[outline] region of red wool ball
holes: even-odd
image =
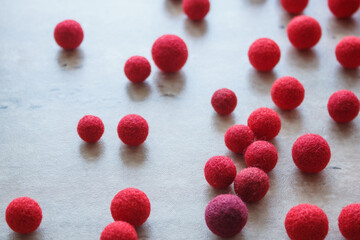
[[[246,168],[239,172],[236,177],[234,181],[234,190],[237,195],[245,202],[249,202],[250,203],[259,201],[264,198],[269,189],[270,185],[269,178],[267,174],[262,170],[258,168],[254,167],[249,167],[251,168]]]
[[[252,44],[249,49],[248,52],[249,61],[254,68],[259,71],[271,71],[278,63],[280,59],[281,55],[280,49],[277,44],[273,40],[266,38],[261,38],[252,43]]]
[[[253,143],[246,149],[245,156],[244,155],[245,161],[248,167],[256,167],[261,169],[266,172],[271,172],[269,171],[273,170],[277,163],[278,157],[277,151],[274,145],[266,141],[257,141]]]
[[[221,237],[225,238],[229,238],[234,236],[238,234],[243,228],[246,225],[248,217],[248,211],[245,204],[243,202],[239,197],[229,194],[224,194],[216,197],[208,203],[205,212],[205,220],[208,227],[213,233]]]
[[[94,143],[98,141],[102,136],[104,132],[104,125],[101,119],[95,116],[91,115],[87,115],[80,119],[80,120],[77,127],[77,131],[81,139],[82,139],[86,142],[90,143]]]
[[[129,223],[135,227],[142,225],[148,218],[150,214],[151,208],[150,201],[145,193],[135,188],[126,188],[115,195],[111,203],[111,208],[110,208],[112,216],[115,221],[124,221]]]
[[[298,16],[292,19],[288,25],[287,30],[287,34],[290,41],[293,46],[298,49],[302,50],[309,49],[313,47],[317,44],[321,37],[322,33],[321,27],[317,20],[313,18],[308,16],[302,15],[303,16]]]
[[[324,240],[327,235],[329,227],[328,219],[326,215],[323,210],[318,207],[314,205],[306,204],[301,204],[292,208],[287,214],[285,220],[285,227],[288,235],[290,239],[295,240]]]
[[[134,114],[129,114],[122,118],[119,123],[117,129],[118,135],[122,142],[125,144],[132,146],[137,146],[143,143],[147,138],[149,130],[149,127],[147,121],[142,117],[138,115]]]
[[[100,239],[101,240],[138,240],[136,231],[133,226],[126,222],[121,221],[117,221],[112,223],[111,223],[105,227],[101,234]]]
[[[193,20],[198,21],[204,19],[210,9],[210,1],[208,0],[183,0],[183,5],[182,3],[183,9],[183,10],[188,17]]]
[[[79,23],[73,20],[66,20],[57,24],[54,31],[54,38],[58,45],[66,50],[72,50],[78,48],[82,42],[84,37],[83,29]]]
[[[214,109],[218,114],[223,115],[227,115],[233,112],[237,105],[237,98],[234,92],[229,89],[225,88],[223,88],[216,91],[215,92],[212,97],[211,102],[212,105]]]
[[[160,69],[164,72],[176,72],[180,70],[185,64],[187,60],[188,56],[188,50],[186,45],[184,41],[179,37],[175,35],[163,35],[155,41],[152,47],[152,56],[155,63],[158,67]]]
[[[336,56],[336,57],[339,62],[343,67],[351,69],[356,68],[360,66],[360,38],[355,36],[347,36],[349,37],[345,37],[337,44],[335,52]]]
[[[356,118],[358,116],[360,105],[359,100],[355,94],[349,90],[341,90],[332,94],[329,99],[327,106],[329,114],[333,120],[340,123],[344,123],[349,122]]]
[[[316,134],[305,134],[297,139],[293,145],[292,150],[292,157],[295,164],[298,168],[304,172],[309,173],[317,173],[321,171],[326,167],[330,160],[331,156],[331,151],[329,146],[326,140],[320,136]]]
[[[254,134],[251,129],[247,126],[243,125],[234,125],[227,130],[224,137],[225,143],[228,149],[235,153],[243,154],[248,146],[254,141]]]
[[[42,220],[42,211],[38,203],[34,200],[28,197],[21,197],[13,200],[8,206],[6,210],[6,221],[9,227],[14,231],[18,233],[24,234],[28,234],[33,232],[39,227]]]
[[[271,140],[276,137],[279,133],[281,128],[281,120],[279,116],[274,110],[267,108],[263,107],[256,110],[251,113],[248,119],[247,123],[250,128],[254,133],[256,138],[259,140]]]
[[[303,86],[297,79],[293,77],[286,76],[281,78],[280,78],[275,81],[271,89],[271,96],[274,103],[281,109],[286,110],[290,110],[294,109],[299,106],[302,102],[304,98],[305,94],[305,90]]]
[[[219,189],[228,187],[233,182],[236,175],[236,167],[234,163],[230,158],[223,156],[214,156],[208,160],[205,166],[204,171],[205,177],[208,183],[213,187]]]
[[[329,8],[334,15],[338,18],[347,18],[352,16],[358,9],[360,5],[360,1],[358,0],[328,0],[328,4]]]
[[[125,74],[130,81],[136,83],[142,82],[146,80],[150,74],[151,72],[151,66],[149,62],[145,57],[139,56],[133,56],[126,61],[124,69]]]
[[[341,234],[348,240],[359,240],[360,238],[360,205],[359,203],[355,203],[347,206],[342,210],[339,216],[338,220],[338,224]]]
[[[284,9],[291,14],[300,14],[305,9],[308,4],[309,0],[281,0],[281,4]]]

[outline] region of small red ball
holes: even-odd
[[[152,47],[152,56],[155,63],[158,67],[160,69],[164,72],[176,72],[180,70],[185,64],[187,60],[188,56],[188,50],[186,45],[184,41],[179,37],[175,35],[163,35],[155,41]]]
[[[328,0],[328,4],[329,8],[334,15],[338,18],[347,18],[352,16],[358,9],[360,5],[360,1],[358,0]]]
[[[277,163],[278,157],[277,151],[274,145],[266,141],[257,141],[253,143],[246,149],[245,156],[244,155],[245,161],[248,167],[256,167],[261,169],[266,172],[271,172],[269,171],[273,170]]]
[[[8,206],[6,210],[6,221],[9,227],[14,231],[18,233],[24,234],[28,234],[33,232],[39,227],[42,220],[42,211],[38,203],[34,200],[28,197],[21,197],[13,200]]]
[[[335,51],[336,57],[339,62],[343,67],[351,69],[356,68],[360,66],[360,38],[355,36],[347,36],[349,37],[344,37],[337,45]]]
[[[183,10],[188,17],[193,20],[198,21],[204,19],[205,17],[208,13],[210,9],[210,1],[208,0],[183,0],[183,2],[182,7],[183,5]]]
[[[124,221],[129,223],[135,227],[142,225],[148,218],[150,214],[151,208],[150,201],[145,193],[135,188],[126,188],[115,195],[111,203],[111,208],[110,208],[112,216],[115,221]]]
[[[105,227],[101,234],[100,239],[101,240],[138,240],[136,231],[133,226],[126,222],[120,221],[116,221],[112,223],[111,223]]]
[[[321,37],[322,33],[321,27],[317,20],[313,18],[308,16],[302,15],[303,16],[298,16],[292,19],[288,25],[287,30],[288,37],[293,46],[298,49],[302,50],[309,49],[313,47],[317,44]]]
[[[137,146],[143,143],[147,138],[149,130],[149,127],[147,121],[142,117],[138,115],[134,114],[129,114],[122,118],[119,123],[117,129],[118,135],[122,142],[125,144],[132,146]]]
[[[340,123],[344,123],[349,122],[356,118],[357,117],[359,112],[360,106],[359,100],[355,94],[349,90],[341,90],[332,94],[329,99],[327,106],[329,114],[333,120]]]
[[[228,129],[225,134],[224,141],[225,139],[225,144],[229,150],[230,150],[235,153],[243,154],[248,146],[254,141],[254,134],[251,129],[247,126],[243,125],[234,125]]]
[[[248,217],[248,211],[246,206],[240,198],[236,196],[229,194],[224,194],[216,197],[208,203],[205,212],[205,220],[208,227],[213,233],[221,237],[225,238],[229,238],[234,236],[238,234],[243,228],[246,225]]]
[[[218,189],[225,188],[232,184],[236,175],[236,167],[234,163],[230,158],[223,156],[214,156],[208,160],[205,166],[204,171],[205,177],[208,183],[213,187]]]
[[[262,170],[258,168],[254,167],[250,167],[244,169],[238,173],[234,181],[234,190],[237,195],[245,202],[249,202],[250,203],[259,201],[264,198],[269,189],[270,185],[269,178],[267,174]]]
[[[214,109],[218,114],[223,115],[227,115],[233,112],[237,105],[237,98],[234,92],[229,89],[225,88],[223,88],[216,91],[215,92],[212,96],[211,103]]]
[[[273,40],[266,38],[261,38],[253,42],[248,51],[248,54],[249,60],[251,64],[256,70],[261,71],[271,71],[278,63],[280,61],[281,53],[280,49],[277,44]]]
[[[305,134],[297,139],[293,145],[292,150],[292,157],[295,164],[301,171],[308,173],[317,173],[321,171],[326,167],[330,160],[331,156],[331,151],[329,146],[326,140],[320,136],[316,134]]]
[[[323,210],[318,207],[314,205],[306,204],[299,204],[291,209],[287,214],[285,220],[285,227],[288,235],[290,239],[295,240],[324,240],[327,235],[329,228],[329,224],[328,219],[326,215]]]
[[[300,14],[305,9],[308,4],[309,0],[281,0],[281,4],[284,9],[291,14]]]
[[[104,132],[104,125],[101,119],[95,116],[91,115],[87,115],[80,119],[80,120],[77,127],[77,131],[81,139],[82,139],[86,142],[90,143],[94,143],[98,141],[102,136]]]
[[[78,48],[82,42],[84,37],[83,29],[79,23],[73,20],[64,20],[56,25],[54,32],[54,38],[58,45],[66,50],[72,50]]]
[[[341,234],[348,240],[359,240],[360,238],[360,205],[359,203],[355,203],[347,206],[342,210],[339,216],[338,220],[338,224]]]
[[[280,78],[275,81],[271,89],[271,96],[273,101],[280,109],[287,110],[291,110],[297,108],[302,102],[304,98],[305,94],[305,90],[303,86],[297,79],[293,77],[286,76]]]
[[[151,66],[149,62],[145,57],[139,56],[133,56],[126,61],[124,69],[125,74],[130,81],[136,83],[142,82],[146,80],[149,76],[151,72]]]
[[[254,133],[256,138],[259,140],[271,140],[276,137],[279,133],[281,128],[281,120],[278,114],[273,110],[268,108],[262,107],[252,112],[249,117],[247,123],[250,128]]]

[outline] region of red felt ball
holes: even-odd
[[[328,4],[329,8],[334,15],[338,18],[347,18],[352,16],[358,9],[360,5],[360,1],[358,0],[328,0]]]
[[[101,240],[138,240],[136,231],[132,225],[126,222],[122,221],[116,221],[112,223],[111,223],[105,227],[101,234],[100,239]]]
[[[225,88],[223,88],[218,90],[213,94],[211,99],[211,103],[214,109],[218,114],[223,115],[227,115],[233,112],[237,105],[237,98],[234,92],[229,89]]]
[[[358,116],[360,105],[359,100],[355,94],[349,90],[341,90],[332,94],[329,99],[327,106],[329,114],[333,120],[340,123],[344,123],[349,122],[356,118]]]
[[[175,35],[163,35],[155,41],[152,47],[152,56],[155,63],[163,72],[176,72],[180,70],[185,64],[187,60],[188,56],[188,50],[186,45],[184,41],[179,37]]]
[[[236,175],[236,167],[234,163],[230,158],[223,156],[214,156],[208,160],[205,166],[204,171],[205,177],[208,183],[213,187],[219,189],[228,187],[233,182]]]
[[[268,108],[262,107],[252,112],[249,117],[247,123],[250,128],[254,133],[256,138],[259,140],[271,140],[276,137],[279,133],[281,128],[281,120],[278,114],[273,110]]]
[[[138,115],[134,114],[129,114],[122,118],[119,123],[117,129],[118,135],[122,142],[125,144],[133,146],[137,146],[143,143],[147,138],[149,130],[149,127],[147,121],[142,117]]]
[[[290,210],[287,214],[285,220],[285,225],[286,231],[290,239],[295,240],[324,240],[327,235],[329,228],[329,224],[328,219],[326,215],[323,210],[318,207],[314,205],[306,204],[300,204],[290,209]]]
[[[255,202],[259,201],[264,198],[269,189],[270,185],[269,178],[267,174],[262,170],[258,168],[254,167],[250,167],[242,170],[238,173],[234,181],[234,190],[237,195],[245,202]]]
[[[131,224],[135,227],[142,225],[148,218],[150,214],[151,208],[150,201],[145,193],[135,188],[126,188],[115,195],[111,203],[111,208],[110,208],[112,216],[115,221],[123,221],[127,222]]]
[[[149,62],[145,57],[139,56],[133,56],[126,61],[124,69],[125,74],[130,81],[136,83],[142,82],[146,80],[150,74],[151,72],[151,66]]]
[[[309,49],[313,47],[317,44],[320,39],[322,34],[321,27],[317,20],[313,18],[308,16],[302,15],[303,16],[298,16],[292,19],[288,25],[287,30],[287,34],[290,41],[293,46],[298,49],[302,50]]]
[[[77,131],[81,139],[82,139],[86,142],[90,143],[94,143],[98,141],[102,136],[104,132],[104,125],[101,119],[95,116],[91,115],[87,115],[80,119],[80,120],[77,127]]]
[[[300,14],[305,9],[308,4],[309,0],[281,0],[281,4],[284,9],[291,14]]]
[[[193,20],[198,21],[204,19],[210,9],[210,1],[208,0],[183,0],[183,5],[182,3],[183,9],[183,10],[188,17]]]
[[[277,65],[279,61],[281,56],[281,52],[280,49],[277,44],[273,40],[266,38],[261,38],[253,42],[248,51],[248,54],[249,60],[251,64],[256,70],[261,71],[270,71]]]
[[[261,169],[266,172],[271,172],[269,171],[273,170],[277,163],[278,157],[277,151],[274,145],[266,141],[257,141],[253,143],[246,149],[245,156],[244,155],[245,161],[248,167],[256,167]]]
[[[349,37],[344,37],[337,45],[335,51],[336,57],[339,62],[343,67],[351,69],[356,68],[360,66],[360,38],[355,36],[347,36]]]
[[[205,212],[205,220],[208,227],[213,233],[221,237],[226,238],[232,237],[238,234],[243,228],[246,225],[248,217],[248,211],[245,204],[243,202],[239,197],[229,194],[224,194],[216,197],[208,203]]]
[[[18,233],[24,234],[28,234],[33,232],[39,227],[42,220],[42,211],[38,203],[34,200],[28,197],[21,197],[13,200],[8,206],[6,210],[6,221],[9,227],[14,231]]]
[[[251,129],[247,126],[243,125],[234,125],[228,129],[225,134],[224,141],[225,139],[225,144],[229,150],[230,150],[235,153],[243,154],[248,146],[254,141],[254,134]]]
[[[271,96],[274,103],[280,108],[284,110],[290,110],[294,109],[299,106],[302,102],[304,98],[305,94],[305,90],[303,86],[297,79],[293,77],[286,76],[280,78],[275,81],[271,89]]]
[[[72,50],[78,48],[82,42],[84,37],[83,29],[79,23],[73,20],[64,20],[56,25],[54,32],[54,36],[55,40],[59,46],[67,50]]]
[[[295,164],[299,169],[307,173],[317,173],[321,171],[326,167],[330,160],[331,156],[331,151],[329,146],[326,140],[320,136],[316,134],[305,134],[297,139],[293,145],[292,150],[292,157]]]
[[[359,240],[360,238],[360,205],[359,203],[355,203],[347,206],[342,210],[339,216],[338,220],[338,224],[341,234],[348,240]]]

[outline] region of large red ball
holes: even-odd
[[[280,108],[284,110],[290,110],[294,109],[300,105],[304,99],[305,94],[305,90],[303,86],[297,79],[293,77],[286,76],[280,78],[275,81],[271,89],[271,96],[274,103]]]
[[[179,37],[175,35],[163,35],[155,41],[152,47],[152,56],[155,63],[163,72],[176,72],[180,70],[185,64],[187,60],[188,56],[188,50],[186,45],[184,41]]]
[[[279,133],[281,128],[281,120],[278,114],[273,110],[268,108],[263,107],[257,109],[251,113],[248,119],[247,123],[250,128],[254,133],[256,138],[259,140],[271,140],[276,137]]]
[[[347,18],[352,16],[358,9],[360,5],[360,1],[358,0],[328,0],[328,4],[329,8],[334,15],[339,18]]]
[[[324,240],[327,235],[329,228],[329,224],[328,219],[326,215],[323,210],[318,207],[314,205],[306,204],[301,204],[292,208],[287,214],[285,220],[285,225],[286,231],[291,240]]]
[[[126,222],[122,221],[116,221],[112,223],[111,223],[105,227],[101,234],[100,239],[101,240],[136,240],[138,239],[136,231],[132,225]]]
[[[125,144],[132,146],[137,146],[143,143],[146,139],[148,135],[149,129],[149,127],[147,121],[142,117],[138,115],[134,114],[129,114],[122,118],[119,123],[117,129],[118,135],[122,142]]]
[[[309,0],[281,0],[281,4],[284,9],[288,12],[292,14],[300,14],[305,9],[308,4]]]
[[[254,141],[254,134],[251,129],[247,126],[238,124],[240,125],[234,125],[227,130],[224,137],[225,143],[228,149],[235,153],[243,154],[248,146]]]
[[[9,227],[14,231],[18,233],[24,234],[28,234],[33,232],[39,227],[42,220],[42,211],[38,203],[34,200],[28,197],[21,197],[13,200],[8,206],[6,210],[6,221]]]
[[[351,69],[356,68],[360,66],[360,38],[355,36],[347,36],[349,37],[344,37],[337,45],[335,51],[336,57],[339,62],[343,67]]]
[[[135,227],[142,225],[148,218],[150,214],[151,208],[150,201],[145,193],[135,188],[126,188],[115,195],[111,203],[111,208],[110,208],[112,216],[115,221],[124,221],[129,223]]]
[[[150,74],[151,72],[151,66],[149,62],[145,57],[139,56],[133,56],[127,60],[125,64],[124,69],[125,74],[130,81],[136,83],[142,82],[146,80]]]
[[[277,163],[278,157],[277,151],[274,145],[266,141],[256,141],[250,145],[247,149],[244,156],[245,160],[246,163],[248,167],[256,167],[261,169],[266,172],[269,172],[274,169]]]
[[[225,188],[232,184],[236,175],[236,167],[234,163],[230,158],[223,156],[214,156],[208,160],[205,166],[204,171],[205,177],[208,183],[213,187],[218,189]]]
[[[341,90],[332,94],[329,99],[327,106],[329,114],[333,120],[340,123],[344,123],[349,122],[356,118],[357,117],[359,112],[360,106],[359,100],[355,94],[349,90]]]
[[[233,112],[237,105],[237,98],[234,92],[229,89],[225,88],[223,88],[218,90],[213,94],[211,99],[211,103],[214,109],[218,114],[223,115],[227,115]]]
[[[359,240],[360,238],[360,205],[359,203],[355,203],[347,206],[343,209],[342,210],[338,218],[338,224],[341,234],[348,240]]]
[[[248,52],[249,61],[254,68],[259,71],[271,71],[278,63],[280,61],[281,53],[280,49],[277,44],[273,40],[266,38],[261,38],[252,43],[252,44],[249,49]]]
[[[210,1],[208,0],[183,0],[183,5],[182,3],[183,9],[183,10],[188,17],[193,20],[198,21],[204,19],[210,9]]]
[[[59,46],[67,50],[72,50],[78,47],[79,47],[83,40],[84,36],[83,30],[80,24],[74,20],[66,20],[57,24],[54,31],[54,36],[55,40]]]
[[[86,142],[90,143],[94,143],[98,141],[102,136],[104,132],[104,125],[101,119],[95,116],[91,115],[87,115],[80,119],[80,120],[77,127],[77,131],[81,139],[82,139]]]

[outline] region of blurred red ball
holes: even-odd
[[[126,61],[124,69],[125,74],[130,81],[136,83],[142,82],[146,80],[149,76],[151,72],[151,66],[149,62],[145,57],[139,56],[133,56]]]
[[[215,92],[212,96],[211,103],[214,109],[218,114],[223,115],[227,115],[233,112],[237,105],[237,98],[234,92],[229,89],[225,88],[223,88],[216,91]]]
[[[238,124],[240,125],[234,125],[227,130],[224,137],[225,143],[228,149],[235,153],[243,154],[248,146],[254,141],[254,134],[251,129],[247,126]]]
[[[271,140],[276,137],[279,133],[281,128],[281,120],[278,114],[273,110],[268,108],[263,107],[257,109],[251,113],[248,119],[247,123],[250,129],[254,132],[256,139],[261,140]]]
[[[329,99],[327,106],[329,114],[333,120],[340,123],[344,123],[349,122],[356,118],[357,117],[359,112],[360,106],[359,100],[355,94],[349,90],[341,90],[332,94]]]
[[[225,188],[232,184],[236,175],[236,167],[234,163],[230,158],[223,156],[214,156],[208,160],[205,166],[204,171],[205,177],[208,183],[213,187],[218,189]]]
[[[355,203],[349,205],[342,209],[342,210],[338,218],[338,224],[341,234],[348,240],[359,240],[360,238],[360,205],[359,203]]]
[[[284,9],[291,14],[300,14],[305,9],[308,4],[309,0],[281,0],[281,4]]]
[[[360,5],[360,1],[358,0],[328,0],[328,4],[329,8],[334,15],[338,18],[347,18],[352,16],[358,9]]]
[[[278,159],[278,155],[275,146],[270,143],[266,141],[255,141],[248,147],[244,155],[245,161],[248,167],[256,167],[261,169],[266,172],[269,172],[274,169],[277,163]]]
[[[149,127],[147,121],[142,117],[138,115],[134,114],[130,114],[125,116],[120,120],[120,121],[117,128],[118,135],[122,142],[127,145],[133,146],[137,146],[143,143],[147,138],[149,130]]]
[[[293,77],[286,76],[280,78],[275,81],[271,89],[271,96],[273,101],[280,109],[287,110],[291,110],[297,108],[302,102],[304,98],[305,94],[305,90],[303,86],[297,79]]]
[[[360,38],[355,36],[347,36],[349,37],[344,37],[337,45],[335,51],[336,57],[339,62],[343,67],[351,69],[356,68],[360,66]]]
[[[256,70],[261,71],[271,71],[278,63],[280,61],[281,53],[280,49],[276,43],[272,40],[268,38],[260,38],[255,41],[250,47],[248,51],[248,54],[249,60],[251,64]]]
[[[183,5],[183,10],[188,17],[193,20],[198,21],[204,19],[205,17],[208,13],[210,9],[210,1],[208,0],[183,0],[183,2],[182,7]]]
[[[80,120],[77,127],[77,131],[81,139],[82,139],[86,142],[90,143],[94,143],[100,140],[104,132],[104,125],[101,119],[95,116],[91,115],[87,115],[80,119]]]
[[[112,223],[111,223],[105,227],[101,234],[100,239],[101,240],[138,240],[136,231],[132,225],[126,222],[122,221],[116,221]]]
[[[80,24],[74,20],[64,20],[56,25],[54,32],[54,38],[58,45],[66,50],[71,50],[75,49],[79,47],[83,40],[84,36],[83,30]]]
[[[296,48],[302,50],[309,49],[315,46],[319,41],[321,37],[322,33],[321,27],[317,20],[313,18],[308,16],[302,15],[303,16],[298,16],[292,19],[288,25],[287,30],[288,37],[292,45]]]

